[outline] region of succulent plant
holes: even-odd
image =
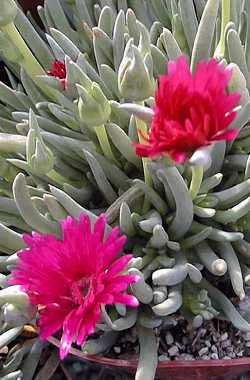
[[[38,8],[44,31],[37,25],[30,15],[25,16],[14,0],[2,0],[0,19],[0,53],[4,61],[11,85],[0,83],[0,286],[1,325],[0,348],[22,336],[24,327],[34,323],[34,312],[21,288],[7,284],[9,277],[18,260],[17,252],[25,247],[21,234],[35,231],[60,237],[60,223],[68,214],[74,218],[85,212],[93,223],[99,214],[105,212],[109,226],[117,225],[128,238],[127,248],[135,255],[128,267],[128,273],[142,278],[129,289],[143,305],[137,310],[117,306],[102,310],[102,320],[97,329],[105,331],[98,342],[89,339],[82,350],[90,353],[105,352],[115,341],[118,332],[137,326],[141,350],[136,380],[153,379],[157,363],[157,343],[154,331],[173,313],[182,312],[194,327],[206,320],[220,316],[230,321],[238,329],[250,331],[250,325],[240,314],[227,296],[217,286],[222,277],[230,280],[235,296],[244,299],[246,286],[250,285],[250,237],[249,233],[250,207],[250,121],[250,5],[249,1],[211,0],[45,0],[43,7]],[[193,72],[198,62],[214,56],[220,64],[232,68],[232,77],[227,91],[241,93],[241,102],[231,127],[239,130],[237,138],[228,143],[223,141],[213,145],[209,152],[197,151],[188,164],[174,165],[167,160],[151,160],[138,157],[132,145],[140,140],[139,130],[145,134],[152,119],[152,106],[159,76],[166,73],[166,64],[182,55],[186,56]],[[39,361],[43,344],[37,339],[25,341],[21,339],[9,353],[0,370],[1,379],[32,379]],[[65,62],[65,78],[59,67],[51,68],[55,62]],[[204,166],[204,174],[198,165]]]

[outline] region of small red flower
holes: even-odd
[[[135,144],[137,155],[144,157],[151,157],[169,155],[175,162],[182,163],[191,156],[193,152],[199,148],[213,143],[220,140],[231,140],[235,138],[237,134],[237,129],[227,129],[237,114],[234,110],[240,99],[239,93],[228,94],[226,88],[231,76],[231,71],[224,68],[215,61],[215,59],[211,59],[207,62],[203,61],[198,64],[194,76],[190,71],[186,58],[182,56],[175,62],[173,61],[168,64],[168,75],[161,76],[159,80],[159,87],[155,95],[155,99],[154,114],[151,126],[147,135],[143,136],[145,142],[142,144]]]
[[[47,73],[49,76],[53,76],[59,79],[62,86],[63,90],[65,90],[66,82],[66,67],[64,62],[63,61],[55,60],[51,68]]]
[[[62,234],[62,240],[57,240],[54,236],[35,233],[31,235],[24,235],[24,240],[29,248],[18,253],[19,260],[16,269],[12,271],[12,277],[9,284],[21,285],[23,290],[29,295],[31,303],[37,307],[39,314],[39,324],[41,338],[46,339],[59,330],[63,329],[60,348],[60,355],[62,359],[67,355],[73,342],[82,345],[88,336],[94,332],[95,326],[101,315],[101,305],[110,305],[116,303],[124,304],[136,308],[139,304],[134,296],[126,293],[127,287],[138,280],[138,276],[122,274],[132,257],[131,255],[124,255],[115,260],[115,258],[122,249],[126,240],[126,236],[119,236],[119,228],[113,228],[108,236],[104,238],[106,219],[104,215],[100,216],[95,223],[92,230],[88,216],[82,214],[78,222],[70,216],[61,222]]]

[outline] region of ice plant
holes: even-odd
[[[237,93],[227,94],[227,85],[231,77],[231,71],[224,68],[213,59],[207,61],[202,61],[198,63],[195,73],[192,75],[185,57],[181,56],[175,61],[168,62],[168,74],[160,76],[159,81],[159,87],[155,95],[155,100],[154,113],[151,126],[147,135],[144,136],[145,142],[141,144],[135,144],[137,155],[145,157],[154,157],[164,155],[169,155],[172,159],[178,163],[183,163],[195,151],[199,148],[221,140],[231,140],[235,138],[238,133],[236,129],[228,129],[229,125],[234,119],[236,115],[234,109],[237,105],[241,96]]]
[[[63,90],[65,89],[66,83],[66,67],[64,62],[63,61],[55,60],[52,65],[51,69],[49,70],[48,70],[47,74],[56,78],[59,79],[60,82]]]
[[[8,344],[9,353],[1,356],[0,379],[21,377],[26,380],[43,377],[47,368],[39,358],[42,346],[40,339],[25,340],[22,333],[34,320],[35,310],[42,339],[57,333],[47,341],[60,347],[57,337],[62,332],[61,353],[63,358],[72,343],[81,343],[88,336],[85,346],[73,350],[76,355],[115,354],[113,347],[128,339],[131,327],[137,335],[140,348],[136,380],[153,380],[158,363],[158,337],[165,337],[166,319],[184,319],[190,328],[197,328],[210,319],[225,318],[239,330],[250,331],[249,316],[242,316],[235,304],[244,298],[248,300],[247,288],[250,284],[250,176],[249,172],[250,130],[248,126],[250,118],[250,51],[249,28],[250,0],[189,0],[153,1],[45,0],[45,8],[39,7],[44,32],[29,21],[14,0],[1,0],[0,29],[0,54],[6,65],[11,85],[0,83],[0,318],[0,343]],[[114,260],[126,240],[115,231],[102,241],[103,217],[97,221],[91,233],[87,217],[73,220],[85,210],[92,222],[101,213],[105,213],[108,225],[119,225],[122,233],[128,237],[127,247],[134,255],[125,271],[130,255]],[[150,160],[166,155],[178,162],[185,162],[185,167],[167,164],[168,160]],[[50,358],[51,344],[45,344],[45,357]],[[144,158],[136,154],[132,142],[140,144],[136,148]],[[63,231],[62,240],[56,240],[55,236],[60,236],[60,223]],[[8,283],[11,270],[13,287]],[[236,136],[236,127],[239,135],[229,143],[224,143]],[[89,336],[95,326],[95,334]]]
[[[62,359],[67,355],[73,342],[82,345],[88,336],[93,333],[97,322],[100,318],[101,310],[101,305],[110,305],[114,303],[118,303],[134,307],[138,307],[138,301],[134,296],[126,293],[128,285],[137,281],[139,277],[132,275],[121,274],[125,269],[132,256],[124,255],[114,260],[123,247],[126,240],[126,236],[119,236],[118,228],[112,229],[107,238],[104,238],[106,219],[104,215],[100,216],[95,223],[92,232],[89,218],[82,213],[78,222],[69,216],[61,222],[62,240],[58,240],[52,235],[43,235],[36,233],[23,235],[28,248],[18,253],[19,259],[16,269],[12,273],[11,284],[19,284],[28,295],[32,304],[37,305],[40,315],[39,322],[40,335],[42,339],[46,339],[62,328],[63,330],[61,341],[60,355]]]

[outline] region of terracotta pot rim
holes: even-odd
[[[194,367],[198,368],[211,367],[226,367],[230,365],[230,367],[246,365],[250,365],[250,357],[245,357],[243,358],[234,359],[210,360],[187,360],[165,361],[159,362],[158,369],[177,368]],[[131,369],[137,368],[137,360],[132,360],[114,359],[101,356],[93,355],[89,355],[75,348],[70,348],[70,354],[78,357],[82,359],[109,366],[121,367]],[[53,337],[46,339],[52,344],[58,347],[60,346],[60,341]]]

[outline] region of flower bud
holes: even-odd
[[[26,155],[29,166],[36,172],[40,174],[46,174],[52,170],[54,165],[54,157],[52,152],[45,144],[42,138],[37,120],[35,114],[31,109],[29,117],[29,127],[30,129],[27,136]]]
[[[118,82],[119,90],[124,98],[133,101],[142,101],[148,98],[153,95],[155,88],[155,82],[153,76],[152,63],[152,59],[149,53],[146,54],[144,58],[142,56],[138,48],[132,44],[134,40],[130,39],[127,44],[124,54],[124,56],[119,68],[118,75]]]
[[[228,89],[229,93],[233,93],[237,92],[241,95],[240,102],[242,106],[246,104],[249,100],[249,92],[247,88],[247,86],[246,79],[244,75],[241,71],[238,65],[234,63],[230,63],[226,68],[232,71],[232,75],[228,85]]]
[[[111,108],[108,100],[97,83],[93,82],[90,88],[86,88],[82,86],[77,84],[77,86],[79,97],[78,105],[79,113],[81,120],[88,125],[92,127],[99,126],[105,124],[109,120],[111,112]]]
[[[13,22],[17,14],[17,6],[14,0],[1,0],[0,4],[1,8],[0,15],[0,27],[3,27]]]

